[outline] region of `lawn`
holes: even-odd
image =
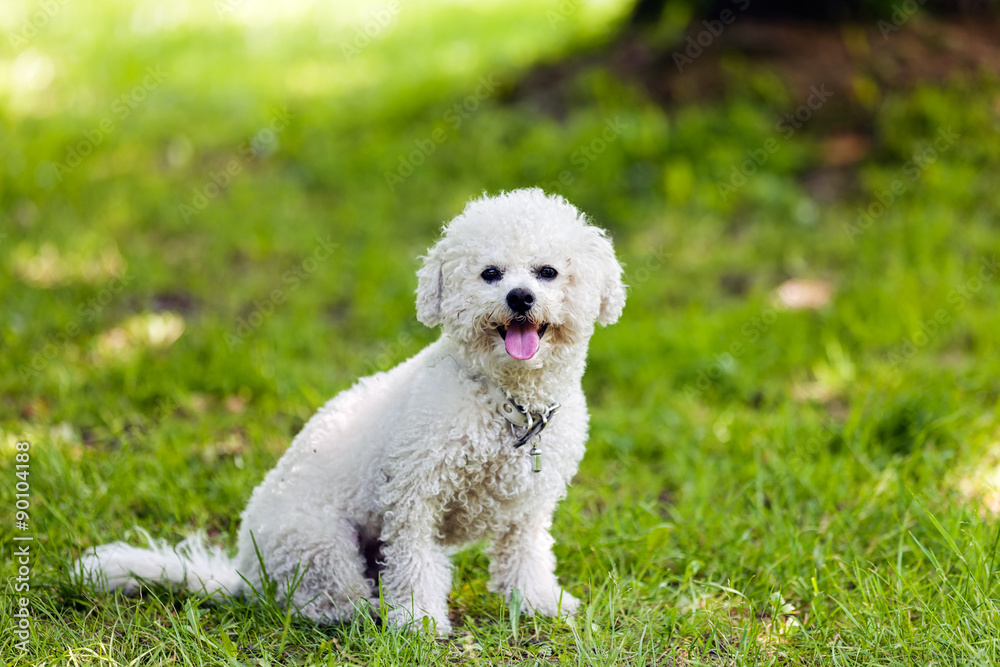
[[[887,89],[860,80],[853,98],[809,99],[773,72],[736,57],[724,60],[724,95],[667,106],[601,64],[578,68],[556,92],[519,84],[536,65],[603,48],[630,3],[565,1],[326,3],[222,0],[212,3],[106,0],[40,3],[13,1],[5,4],[0,63],[0,499],[4,507],[0,652],[7,664],[356,665],[440,664],[721,665],[1000,664],[1000,349],[1000,169],[1000,79],[985,71],[956,72],[944,81]],[[519,617],[486,590],[486,558],[478,548],[456,556],[454,634],[447,640],[393,633],[368,620],[331,628],[314,627],[266,601],[217,604],[159,588],[133,598],[95,594],[70,580],[70,563],[87,547],[120,539],[141,544],[140,528],[172,542],[202,530],[212,543],[234,546],[239,514],[253,489],[316,408],[358,378],[404,360],[436,337],[413,316],[418,258],[471,196],[532,184],[563,194],[612,234],[631,289],[622,320],[594,336],[585,384],[593,417],[587,455],[553,526],[561,581],[586,604],[572,621]],[[835,157],[845,135],[865,137],[853,160]],[[16,634],[21,596],[28,600],[28,642]],[[785,117],[806,107],[810,118],[795,125]]]

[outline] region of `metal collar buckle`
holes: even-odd
[[[519,448],[530,441],[541,433],[559,408],[561,404],[555,403],[548,406],[541,412],[531,412],[514,401],[508,391],[505,395],[506,400],[501,407],[501,413],[510,422],[512,434],[516,439],[514,445],[515,449]],[[530,451],[533,472],[541,472],[541,451],[535,443]],[[519,437],[517,428],[523,429],[523,433]]]

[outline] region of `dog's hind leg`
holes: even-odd
[[[295,529],[283,532],[280,543],[276,544],[271,552],[263,554],[268,576],[279,583],[278,593],[285,603],[289,601],[297,611],[311,620],[321,623],[334,623],[348,620],[358,612],[378,604],[372,583],[365,575],[366,561],[359,547],[358,534],[353,524],[342,518],[320,524],[314,519],[308,521],[297,519],[288,521]]]

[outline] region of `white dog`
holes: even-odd
[[[321,407],[255,491],[242,516],[238,553],[234,560],[191,539],[174,549],[151,539],[148,550],[117,543],[96,548],[81,558],[76,571],[102,587],[134,590],[142,580],[179,583],[196,592],[243,592],[248,584],[260,588],[262,572],[279,583],[278,596],[305,616],[323,624],[348,619],[360,609],[378,604],[379,577],[392,624],[420,628],[427,616],[440,635],[450,631],[447,601],[451,586],[450,551],[489,537],[491,590],[508,596],[517,588],[529,613],[572,615],[579,603],[557,583],[550,530],[553,514],[584,453],[589,418],[581,385],[588,344],[596,323],[611,324],[619,318],[626,298],[621,269],[607,236],[564,199],[527,188],[473,201],[448,225],[418,271],[417,318],[427,326],[442,326],[441,339],[393,369],[362,380]]]

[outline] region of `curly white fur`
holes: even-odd
[[[430,249],[418,274],[417,317],[424,324],[443,328],[440,339],[395,369],[363,379],[331,400],[306,424],[282,459],[255,490],[242,516],[238,554],[231,560],[191,542],[174,550],[151,539],[148,550],[117,543],[96,548],[78,561],[78,572],[104,587],[132,589],[143,579],[179,583],[196,592],[242,592],[246,585],[261,586],[260,560],[269,577],[279,582],[279,595],[306,616],[322,624],[347,619],[366,605],[377,605],[379,575],[393,624],[418,627],[427,616],[442,635],[451,630],[446,602],[451,586],[450,551],[489,537],[491,590],[509,596],[518,588],[529,612],[571,615],[579,602],[557,584],[550,531],[553,511],[578,467],[587,437],[588,415],[581,385],[587,348],[596,323],[611,324],[620,316],[625,300],[622,272],[608,237],[565,200],[533,188],[478,198],[444,228],[443,237]],[[541,436],[542,472],[533,474],[527,448],[515,449],[510,425],[500,412],[504,392],[535,413],[558,401],[562,407]],[[524,327],[542,334],[532,357],[517,361],[504,346],[509,327]],[[526,314],[513,311],[507,297],[513,289],[529,290],[535,301]],[[490,282],[482,276],[492,266],[501,277]]]

